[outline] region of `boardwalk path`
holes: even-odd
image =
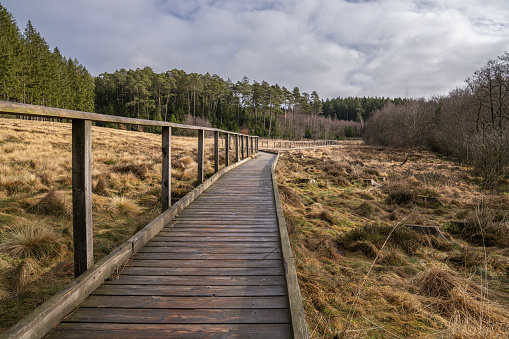
[[[131,265],[124,270],[118,279],[105,283],[81,304],[79,308],[48,334],[48,338],[74,337],[85,338],[115,337],[144,338],[172,337],[263,338],[290,338],[290,322],[274,198],[271,177],[271,167],[276,155],[261,153],[259,157],[226,174],[200,196],[177,217],[174,224],[166,227],[133,258]]]

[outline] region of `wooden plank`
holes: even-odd
[[[264,275],[268,276],[275,275],[283,275],[283,270],[281,266],[279,267],[263,267],[241,268],[221,268],[215,267],[209,268],[203,267],[193,268],[187,267],[183,268],[153,267],[126,267],[122,272],[123,275],[139,275],[162,276],[219,276],[223,275],[232,276],[240,275],[244,276],[257,275]]]
[[[246,309],[254,309],[263,308],[267,309],[274,308],[287,308],[287,301],[285,296],[257,297],[185,297],[177,296],[173,297],[161,296],[130,296],[128,299],[123,296],[102,296],[90,295],[79,307],[116,308],[166,309],[170,308],[191,309],[198,308],[202,309],[213,308]]]
[[[280,259],[281,257],[280,253],[258,254],[244,254],[240,253],[232,254],[210,254],[202,253],[204,254],[196,253],[139,253],[135,255],[135,258],[140,259],[181,259],[190,260],[205,259],[212,260],[210,259],[223,260],[258,260],[256,261]]]
[[[73,208],[73,231],[74,253],[74,276],[77,277],[83,273],[93,265],[93,239],[92,216],[92,192],[91,169],[91,149],[92,145],[91,128],[91,120],[72,120],[72,186]]]
[[[149,310],[143,309],[95,308],[84,308],[82,307],[65,320],[65,323],[85,323],[89,322],[96,323],[140,324],[230,324],[234,323],[257,324],[285,324],[289,323],[288,309],[153,309]]]
[[[178,238],[187,237],[225,237],[225,239],[231,237],[276,237],[277,239],[278,234],[274,232],[260,232],[262,231],[254,232],[221,232],[217,233],[211,232],[200,232],[196,231],[192,232],[180,231],[174,230],[176,231],[166,231],[164,230],[159,233],[159,236],[164,237],[180,237]]]
[[[184,277],[180,276],[121,276],[116,280],[109,281],[107,284],[118,284],[122,285],[126,284],[149,285],[183,285],[206,286],[214,285],[217,286],[257,286],[280,285],[285,285],[284,277],[280,276],[228,276],[207,277],[207,280],[199,276]]]
[[[259,248],[263,247],[272,248],[278,247],[278,241],[256,242],[243,243],[241,242],[223,242],[219,241],[215,242],[201,242],[197,243],[191,242],[172,242],[152,240],[148,245],[153,246],[178,247],[208,248],[216,248],[225,247],[236,248],[240,247],[253,248]]]
[[[230,241],[233,242],[252,242],[269,241],[273,242],[279,239],[277,236],[257,237],[242,236],[222,238],[223,237],[214,237],[210,236],[206,237],[194,237],[190,236],[186,237],[178,237],[178,238],[159,236],[153,238],[154,241],[162,241],[185,242],[213,242],[217,241],[226,242]]]
[[[193,232],[201,233],[205,232],[210,233],[257,233],[257,232],[264,233],[277,233],[278,231],[276,227],[258,227],[254,226],[250,227],[215,227],[217,228],[209,227],[187,227],[183,226],[181,227],[166,227],[161,231],[170,232]]]
[[[162,157],[163,155],[162,164],[162,175],[161,192],[161,196],[162,212],[166,211],[171,205],[171,131],[172,133],[171,127],[162,127]]]
[[[199,248],[189,247],[173,247],[161,245],[162,246],[146,246],[138,253],[152,253],[156,252],[171,253],[203,253],[207,254],[218,253],[245,253],[263,253],[280,252],[279,246],[271,248],[269,247],[237,247],[233,248],[225,247]]]
[[[209,296],[248,296],[252,297],[273,296],[286,296],[286,289],[282,286],[181,286],[151,285],[103,285],[95,291],[93,295],[116,295],[125,296],[136,295],[159,296],[200,296],[204,297]]]
[[[69,339],[78,338],[82,339],[119,338],[139,339],[175,338],[194,338],[198,339],[207,338],[238,338],[265,339],[270,338],[287,339],[292,338],[289,324],[226,324],[222,325],[218,324],[198,324],[194,325],[174,324],[118,324],[106,323],[102,324],[94,323],[63,323],[48,335],[46,338],[51,339],[64,337]]]
[[[283,264],[280,259],[266,259],[262,261],[252,260],[213,260],[207,259],[201,260],[197,259],[193,260],[166,259],[168,260],[146,259],[133,259],[130,264],[133,267],[139,266],[142,267],[279,267]]]

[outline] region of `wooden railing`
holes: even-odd
[[[339,140],[303,140],[295,141],[291,140],[269,139],[261,139],[258,141],[260,148],[268,149],[273,149],[277,150],[284,149],[312,148],[317,147],[323,147],[330,146],[339,145]]]
[[[91,132],[92,122],[113,123],[128,125],[157,126],[162,128],[162,172],[161,193],[162,213],[171,207],[171,148],[172,128],[194,130],[198,131],[198,165],[197,186],[204,182],[204,136],[206,131],[214,132],[214,172],[219,172],[219,137],[220,133],[224,135],[225,161],[225,167],[230,165],[230,151],[232,138],[235,142],[234,151],[236,163],[258,152],[258,137],[212,128],[203,127],[165,122],[106,115],[9,102],[0,101],[0,114],[49,118],[54,119],[68,119],[72,121],[72,192],[73,216],[74,268],[75,277],[79,276],[93,265],[92,199],[92,143]]]

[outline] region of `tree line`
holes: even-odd
[[[382,109],[388,102],[396,105],[401,105],[405,103],[406,99],[398,98],[393,99],[381,97],[373,97],[375,98],[365,97],[361,98],[355,97],[350,97],[344,98],[339,97],[331,99],[326,99],[323,103],[323,112],[324,116],[334,118],[332,119],[351,121],[364,122],[368,120],[374,111]]]
[[[505,52],[503,55],[488,61],[486,65],[475,71],[473,75],[466,80],[464,86],[453,90],[447,95],[426,99],[413,99],[400,106],[389,104],[374,113],[368,121],[364,139],[369,143],[374,144],[407,147],[411,150],[417,147],[427,147],[442,155],[453,157],[466,164],[472,166],[482,179],[484,186],[489,188],[498,186],[506,175],[509,164],[509,52]]]
[[[73,59],[62,56],[58,48],[54,48],[51,52],[49,45],[29,20],[23,33],[21,33],[12,14],[0,4],[0,100],[87,111],[94,111],[94,96],[93,79],[84,66],[79,63],[77,59]]]

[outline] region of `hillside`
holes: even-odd
[[[335,148],[284,152],[278,165],[278,182],[291,239],[310,333],[317,338],[506,338],[509,328],[509,255],[508,194],[482,191],[477,187],[480,179],[473,176],[470,170],[426,152],[417,153],[403,166],[398,166],[406,155],[404,150],[370,147],[356,141],[346,142]],[[420,228],[406,225],[438,226],[441,234],[431,235],[420,232]]]

